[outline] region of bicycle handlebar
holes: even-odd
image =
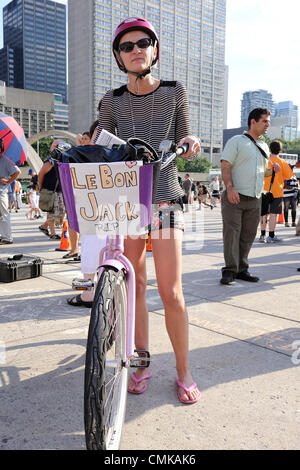
[[[189,144],[183,144],[182,146],[178,147],[170,154],[163,155],[162,160],[161,166],[161,170],[167,167],[176,157],[181,155],[187,152],[189,147]],[[165,159],[164,157],[165,155]]]
[[[183,144],[182,146],[178,147],[177,151],[177,155],[179,155],[183,154],[187,152],[189,148],[189,144]]]

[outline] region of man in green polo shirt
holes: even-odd
[[[232,284],[235,278],[256,283],[260,279],[248,273],[248,256],[257,232],[261,209],[261,195],[264,183],[264,177],[272,174],[272,170],[279,171],[278,165],[274,164],[268,169],[269,148],[261,138],[267,131],[270,125],[270,110],[261,108],[256,108],[250,112],[248,119],[248,132],[244,134],[235,136],[228,140],[222,154],[221,161],[222,179],[225,185],[226,189],[222,195],[222,202],[223,236],[225,267],[222,268],[222,277],[220,283],[225,284]]]

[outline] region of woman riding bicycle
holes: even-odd
[[[117,27],[113,37],[113,53],[119,67],[124,72],[128,74],[128,83],[118,89],[108,91],[102,100],[98,127],[93,136],[95,142],[103,128],[126,141],[130,136],[144,139],[158,151],[160,142],[165,139],[169,139],[180,145],[188,142],[190,150],[183,156],[188,157],[200,151],[199,139],[189,135],[187,92],[180,82],[168,82],[156,79],[151,74],[152,67],[159,61],[159,41],[153,26],[143,18],[127,18]],[[152,250],[154,259],[159,292],[164,305],[167,330],[175,353],[177,374],[178,398],[182,403],[193,403],[199,400],[200,393],[190,373],[188,362],[188,319],[182,290],[181,275],[181,254],[184,223],[181,201],[183,193],[178,181],[176,164],[173,160],[160,174],[155,200],[156,205],[152,219]],[[147,277],[146,272],[146,246],[144,237],[132,239],[128,237],[125,241],[125,254],[133,265],[136,275],[136,301],[135,348],[148,350],[148,312],[146,302]],[[139,369],[129,378],[128,391],[138,394],[146,391],[151,372],[146,369]],[[166,237],[166,231],[171,235]]]

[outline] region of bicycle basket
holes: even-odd
[[[154,199],[161,163],[161,159],[153,148],[141,139],[131,138],[125,144],[111,149],[98,145],[73,147],[62,154],[58,165],[61,184],[70,228],[82,233],[87,233],[88,228],[83,228],[82,218],[79,209],[87,215],[86,219],[91,219],[90,214],[95,213],[95,224],[99,233],[99,225],[104,226],[103,217],[99,216],[99,207],[108,206],[120,209],[121,203],[117,199],[129,197],[129,201],[136,207],[140,206],[139,219],[141,224],[148,225],[150,221],[151,211],[151,205]],[[117,225],[121,226],[120,220],[123,216],[118,215],[117,219],[112,217],[108,208],[105,221],[108,233],[116,229]],[[111,172],[107,179],[114,183],[103,192],[103,181],[102,176],[104,171]],[[131,184],[130,175],[135,175],[136,184]],[[122,180],[127,181],[128,185],[122,185]],[[81,207],[77,204],[80,199]],[[90,198],[94,198],[93,205]]]
[[[96,145],[74,146],[63,152],[59,161],[66,163],[108,162],[127,161],[133,161],[142,160],[144,164],[153,163],[160,160],[155,150],[146,142],[140,139],[135,138],[131,138],[123,145],[113,145],[112,148],[105,147],[101,145]]]
[[[62,163],[78,163],[99,162],[108,163],[126,161],[142,161],[144,166],[151,164],[153,169],[152,174],[152,203],[154,200],[160,171],[161,159],[151,145],[141,139],[135,138],[133,137],[128,139],[125,145],[121,145],[113,146],[112,149],[99,145],[74,146],[67,150],[61,153],[59,160]]]

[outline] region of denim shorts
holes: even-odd
[[[149,227],[149,231],[160,230],[164,228],[171,229],[178,229],[184,231],[184,221],[183,206],[181,198],[175,200],[156,203],[153,208],[152,215],[151,225]]]

